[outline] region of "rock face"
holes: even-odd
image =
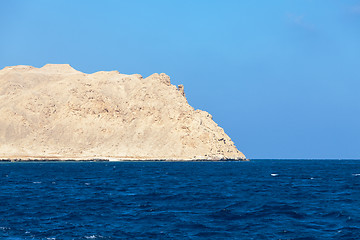
[[[210,160],[233,159],[245,159],[244,155],[238,151],[231,140],[213,120],[211,115],[205,111],[195,110],[189,105],[185,97],[183,85],[176,87],[170,83],[170,77],[163,73],[152,75],[144,79],[139,74],[127,75],[114,71],[85,74],[74,69],[69,65],[63,64],[48,64],[40,68],[28,66],[20,66],[6,67],[0,71],[0,159],[76,159],[143,160],[187,160],[206,159]]]

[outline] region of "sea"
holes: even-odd
[[[65,162],[0,162],[0,239],[14,240],[71,239],[360,239],[360,160],[252,160],[248,162]]]

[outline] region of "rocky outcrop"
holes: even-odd
[[[184,86],[181,84],[182,85],[178,85],[178,89],[183,96],[186,97],[185,94],[184,90]]]
[[[89,159],[132,160],[187,160],[206,159],[211,160],[234,159],[245,159],[244,155],[236,149],[233,142],[217,124],[212,120],[212,116],[207,112],[193,109],[186,100],[183,86],[176,87],[170,83],[170,77],[163,73],[156,73],[144,79],[140,74],[129,75],[121,74],[117,71],[103,71],[90,74],[85,74],[74,69],[70,65],[62,64],[48,64],[41,68],[37,68],[29,66],[20,66],[6,67],[0,71],[0,159]]]

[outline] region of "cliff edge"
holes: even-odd
[[[238,160],[245,159],[244,155],[237,150],[233,142],[213,120],[211,115],[205,111],[195,110],[188,104],[182,84],[177,87],[171,84],[169,76],[163,73],[156,73],[144,79],[139,74],[127,75],[114,71],[85,74],[66,64],[48,64],[41,68],[37,68],[29,66],[18,66],[6,67],[0,71],[0,159],[93,159],[126,160],[216,160],[234,159]]]

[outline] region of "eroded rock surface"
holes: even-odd
[[[86,159],[97,158],[115,160],[153,160],[157,159],[168,160],[183,160],[206,159],[212,160],[229,159],[245,159],[244,155],[236,149],[233,142],[213,120],[211,115],[205,111],[195,110],[189,105],[185,97],[184,89],[181,84],[178,88],[170,83],[170,77],[163,73],[156,73],[144,79],[140,74],[127,75],[114,71],[107,72],[103,71],[90,74],[85,74],[74,69],[69,64],[48,64],[41,68],[37,68],[29,66],[20,66],[6,67],[0,71],[0,159]]]

